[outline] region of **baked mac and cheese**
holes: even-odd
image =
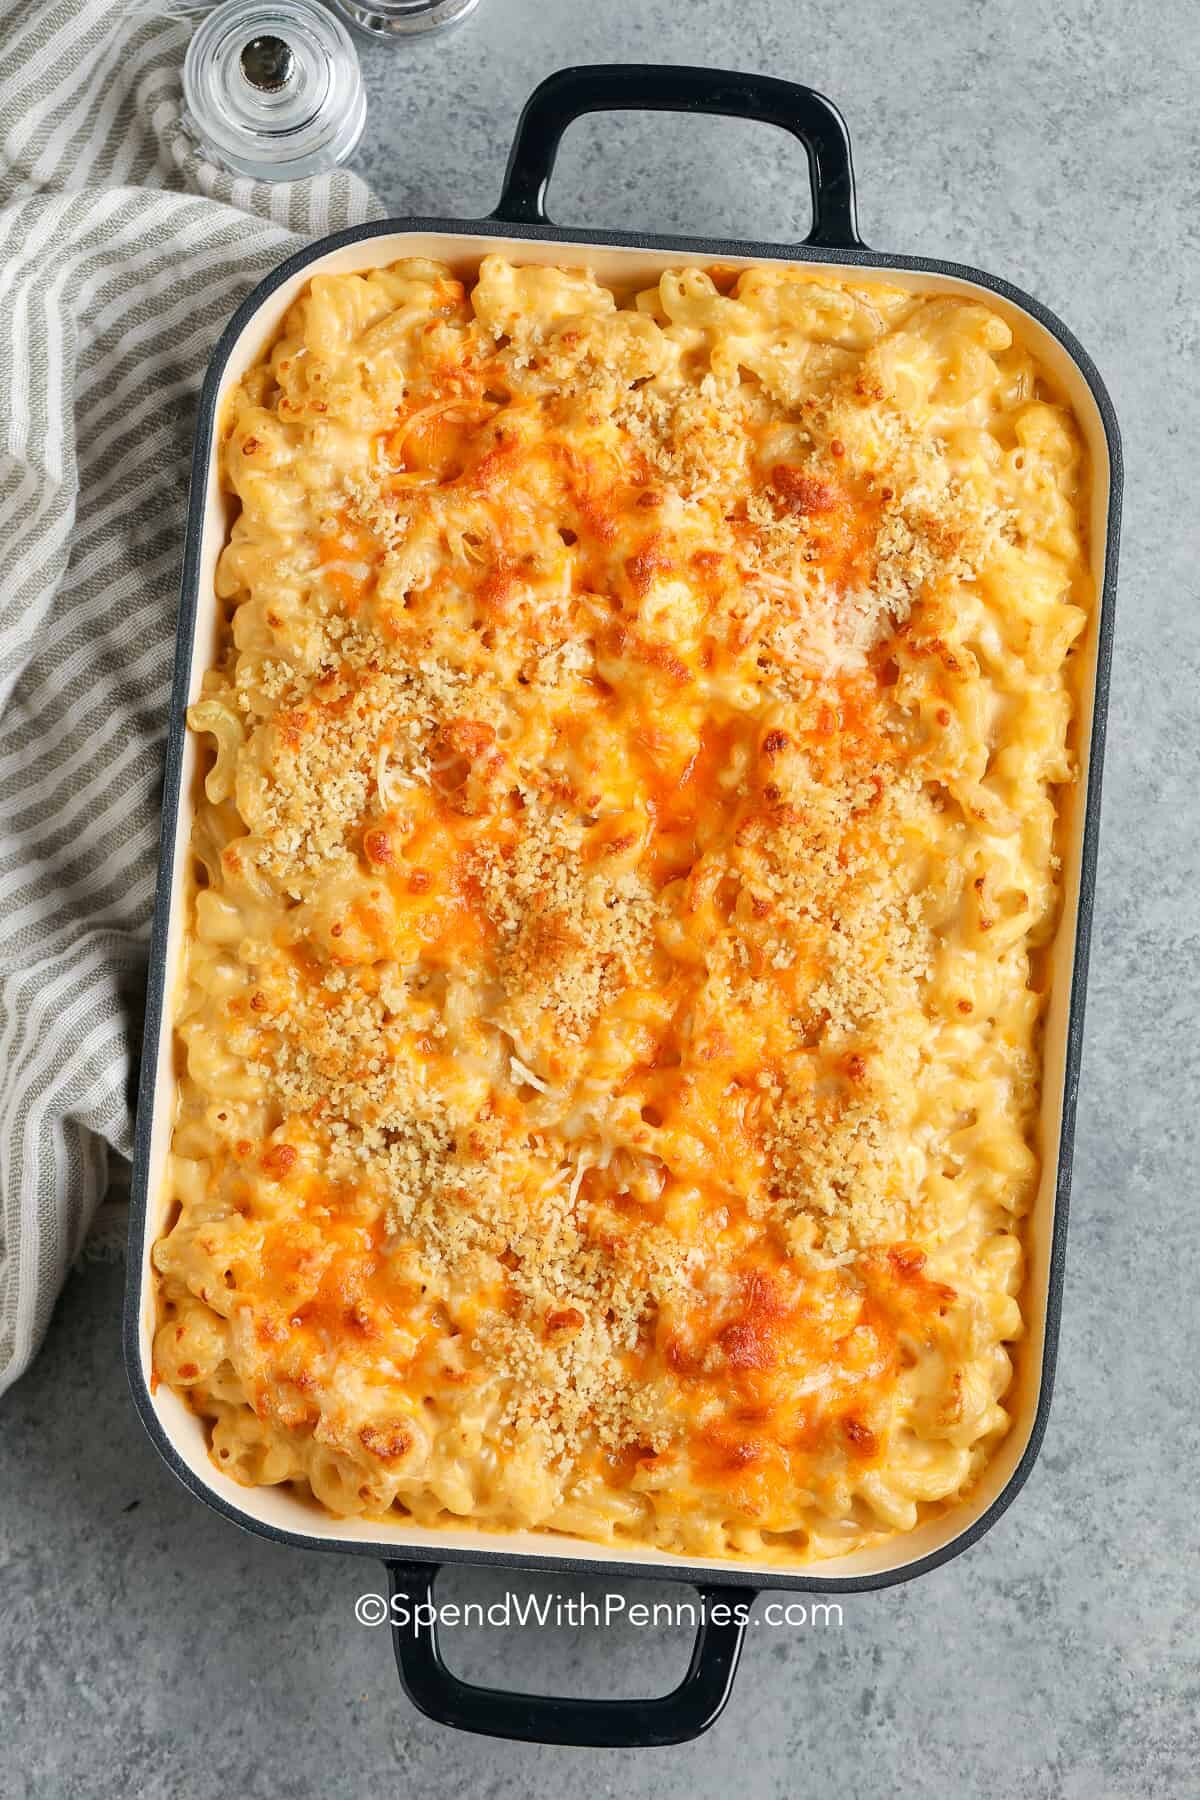
[[[1091,604],[1081,512],[1086,474],[1078,429],[1009,325],[983,304],[772,265],[736,273],[680,267],[640,294],[616,295],[585,270],[520,265],[489,255],[469,288],[444,265],[412,259],[365,275],[315,276],[227,408],[220,467],[240,509],[218,567],[222,646],[189,719],[211,750],[193,833],[186,962],[175,1024],[186,1064],[170,1163],[171,1219],[154,1252],[161,1298],[154,1367],[209,1422],[214,1459],[242,1483],[303,1483],[332,1511],[550,1530],[704,1556],[823,1558],[902,1530],[968,1493],[1001,1435],[1021,1318],[1022,1220],[1035,1193],[1044,959],[1058,909],[1056,788],[1072,779],[1073,652]]]

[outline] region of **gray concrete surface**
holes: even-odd
[[[498,1796],[582,1790],[631,1798],[809,1793],[825,1800],[939,1794],[959,1800],[1144,1800],[1200,1794],[1197,1700],[1197,1185],[1196,1169],[1200,624],[1197,566],[1197,127],[1200,19],[1188,0],[1023,0],[1014,5],[904,0],[846,8],[793,0],[485,0],[470,27],[417,53],[366,52],[372,111],[360,164],[395,211],[471,216],[492,206],[518,105],[541,74],[572,60],[673,59],[765,70],[817,84],[841,103],[854,133],[864,237],[882,247],[951,256],[1009,275],[1062,313],[1092,351],[1110,384],[1124,431],[1129,473],[1100,883],[1058,1393],[1044,1454],[1024,1496],[982,1546],[913,1586],[847,1600],[841,1630],[753,1630],[729,1712],[705,1741],[671,1752],[568,1753],[455,1737],[419,1719],[398,1692],[385,1637],[354,1624],[352,1602],[376,1572],[352,1559],[286,1553],[240,1534],[189,1499],[156,1460],[127,1403],[118,1348],[121,1271],[92,1265],[72,1279],[40,1362],[0,1409],[0,1794],[48,1796]],[[786,237],[801,230],[806,202],[801,151],[764,127],[622,115],[571,132],[552,202],[561,222]],[[453,1653],[468,1675],[596,1693],[663,1690],[683,1664],[683,1636],[625,1630],[463,1634]],[[456,1597],[504,1584],[451,1582]]]

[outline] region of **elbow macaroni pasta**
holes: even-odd
[[[1073,653],[1091,606],[1081,515],[1087,473],[1076,425],[1008,324],[977,301],[832,280],[795,267],[678,271],[623,301],[583,270],[518,266],[489,255],[471,289],[431,261],[313,280],[228,407],[221,470],[241,508],[217,568],[224,646],[189,720],[212,749],[193,831],[185,978],[175,1023],[186,1064],[169,1168],[171,1221],[153,1251],[160,1298],[154,1369],[208,1420],[214,1460],[242,1483],[297,1483],[333,1512],[528,1527],[697,1555],[799,1562],[878,1541],[967,1496],[1002,1435],[1021,1315],[1022,1221],[1036,1188],[1041,1011],[1057,910],[1057,789],[1072,780]]]

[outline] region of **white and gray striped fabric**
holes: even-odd
[[[202,161],[181,122],[180,71],[188,25],[110,0],[0,0],[0,1192],[0,1393],[29,1365],[62,1283],[131,1144],[131,1106],[155,869],[158,804],[194,401],[209,353],[227,317],[252,284],[300,242],[379,211],[363,183],[349,173],[278,187],[232,178]]]

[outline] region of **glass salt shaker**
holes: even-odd
[[[366,115],[365,93],[355,48],[346,27],[316,0],[227,0],[204,18],[188,45],[183,74],[185,106],[190,126],[206,153],[234,173],[267,181],[287,181],[325,172],[348,160],[361,137]]]
[[[479,0],[329,0],[346,21],[366,35],[400,44],[462,22],[475,10]]]

